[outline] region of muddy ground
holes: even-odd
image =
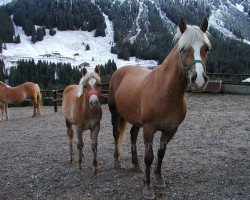
[[[31,118],[32,107],[9,109],[9,121],[0,121],[0,199],[120,199],[142,199],[142,174],[131,171],[130,142],[128,133],[122,149],[122,158],[124,169],[116,171],[113,167],[113,153],[114,147],[111,129],[110,116],[107,105],[103,105],[103,115],[99,137],[99,143],[98,158],[101,172],[99,176],[92,175],[92,153],[90,147],[89,131],[84,134],[85,144],[84,150],[85,156],[83,171],[78,170],[76,163],[72,165],[68,161],[68,147],[66,129],[61,111],[54,113],[53,107],[43,107],[43,113],[42,117]],[[155,187],[156,199],[250,199],[250,176],[249,165],[250,158],[249,154],[250,146],[249,140],[250,132],[250,96],[198,94],[187,94],[188,110],[187,117],[168,146],[163,164],[163,173],[168,187],[162,189]],[[139,149],[139,158],[143,164],[143,153],[142,134],[140,134],[138,143]],[[154,153],[156,153],[160,134],[156,134],[154,142]],[[77,157],[75,144],[75,157]]]

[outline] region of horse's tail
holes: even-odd
[[[37,98],[38,108],[40,111],[42,104],[42,94],[40,90],[40,86],[39,88],[38,84],[36,84],[38,88]]]
[[[122,144],[124,139],[127,126],[127,123],[124,119],[120,118],[119,127],[118,131],[119,135],[118,138],[119,136],[118,141],[118,145]]]

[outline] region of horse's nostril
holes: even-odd
[[[194,83],[195,83],[197,77],[197,73],[195,73],[191,78],[191,82]]]

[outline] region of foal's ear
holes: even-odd
[[[208,21],[206,17],[201,24],[200,27],[201,30],[205,33],[208,27]]]
[[[100,75],[100,71],[98,66],[96,66],[94,72],[95,70],[95,74],[96,72],[99,76]]]
[[[82,70],[82,76],[85,76],[87,72],[86,68],[84,68],[86,67],[82,68],[81,72]]]
[[[185,32],[187,25],[186,27],[186,23],[182,17],[181,20],[179,22],[179,28],[181,33],[183,34]]]

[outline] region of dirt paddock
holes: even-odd
[[[92,156],[89,133],[84,134],[85,145],[84,147],[85,159],[82,172],[78,170],[76,163],[72,164],[68,163],[68,147],[66,129],[61,111],[54,113],[53,107],[42,107],[42,117],[31,118],[32,112],[32,107],[9,109],[9,121],[0,121],[0,199],[120,199],[142,199],[142,174],[131,171],[130,140],[128,132],[122,148],[122,159],[124,168],[120,170],[113,169],[113,152],[114,148],[110,115],[107,105],[103,105],[103,115],[99,137],[98,161],[101,173],[97,176],[92,174]],[[155,187],[156,199],[250,199],[249,163],[250,159],[249,151],[250,119],[250,96],[238,95],[187,94],[188,110],[187,116],[174,137],[168,145],[163,164],[164,175],[167,185],[165,189]],[[140,134],[138,143],[140,160],[143,165],[143,152],[142,134]],[[154,140],[154,152],[155,156],[160,135],[157,133]],[[76,146],[74,144],[75,158],[77,158]],[[154,175],[151,180],[154,181]]]

